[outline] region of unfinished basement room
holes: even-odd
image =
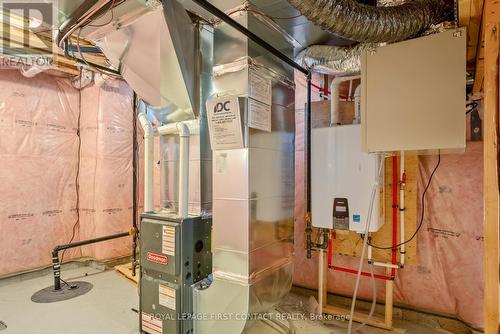
[[[500,334],[500,0],[0,0],[0,334]]]

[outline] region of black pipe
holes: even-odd
[[[306,222],[306,255],[309,260],[312,256],[312,233],[311,210],[311,139],[312,117],[311,112],[312,108],[311,104],[312,86],[312,74],[309,72],[307,76],[307,101],[305,117],[306,129],[305,127],[306,135],[306,188],[307,186],[306,195],[306,214],[305,218]]]
[[[133,190],[132,194],[133,198],[132,209],[133,207],[132,227],[135,232],[133,236],[132,255],[132,276],[136,276],[137,250],[137,232],[138,228],[137,221],[137,210],[138,212],[137,203],[137,187],[138,189],[137,180],[137,155],[138,151],[137,134],[137,119],[136,115],[137,109],[137,95],[135,91],[133,93],[133,116],[132,114],[133,140],[132,163],[133,175],[132,179],[133,185]]]
[[[278,58],[301,72],[306,75],[308,75],[310,71],[303,67],[274,47],[252,32],[234,20],[229,16],[206,0],[194,0],[195,4],[196,3],[215,16],[228,24],[268,51]]]
[[[93,239],[85,240],[67,244],[55,246],[52,252],[53,267],[54,277],[54,290],[61,290],[61,285],[60,272],[61,266],[58,255],[59,251],[96,243],[106,241],[123,237],[128,236],[132,233],[128,231],[120,233],[106,236]]]

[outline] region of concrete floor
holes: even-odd
[[[52,284],[52,277],[50,271],[40,277],[22,277],[0,281],[0,320],[8,326],[5,330],[0,330],[0,334],[25,334],[30,333],[45,334],[86,334],[90,333],[103,334],[138,334],[138,315],[133,309],[138,310],[138,296],[136,287],[128,281],[113,271],[106,271],[86,266],[82,267],[74,266],[70,268],[63,268],[63,278],[67,280],[81,280],[90,282],[95,286],[89,293],[71,300],[49,304],[38,304],[31,302],[30,298],[33,293]],[[320,322],[307,320],[293,320],[293,325],[296,329],[295,333],[335,334],[346,333],[345,322],[332,325],[326,325]],[[424,334],[451,333],[438,328],[402,321],[396,321],[394,333]],[[282,309],[295,315],[306,314],[308,296],[295,293],[290,295],[283,303]],[[248,334],[270,334],[283,333],[272,328],[272,324],[260,323],[256,324]],[[366,327],[357,333],[374,334],[387,334],[392,332]]]

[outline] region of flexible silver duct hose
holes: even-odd
[[[349,75],[355,74],[360,72],[360,56],[362,51],[376,47],[371,44],[359,44],[353,47],[341,47],[325,45],[314,45],[301,51],[295,61],[304,67],[319,73],[338,76]]]
[[[410,38],[424,31],[430,26],[441,21],[450,9],[446,4],[444,0],[418,0],[406,2],[400,5],[387,7],[376,7],[359,3],[355,0],[288,0],[299,12],[321,28],[341,37],[355,41],[369,43],[396,42]]]

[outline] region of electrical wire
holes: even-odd
[[[77,39],[77,49],[80,55],[82,61],[90,68],[104,75],[107,75],[116,78],[120,78],[121,76],[115,74],[110,72],[104,71],[90,64],[85,58],[81,50],[80,43],[80,38],[83,27],[81,27],[78,34]]]
[[[414,239],[422,227],[423,225],[425,214],[425,196],[430,186],[434,176],[441,162],[441,155],[439,149],[438,154],[438,160],[430,176],[422,194],[421,199],[421,216],[418,227],[409,239],[394,246],[384,247],[374,245],[369,242],[367,243],[372,247],[377,249],[388,250],[396,249],[401,246],[410,242]],[[362,237],[364,239],[368,239],[363,237]]]
[[[225,13],[229,16],[241,12],[249,12],[263,16],[273,21],[278,20],[290,20],[298,18],[303,16],[302,14],[292,15],[294,16],[283,17],[273,16],[269,15],[262,11],[250,8],[249,9],[249,4],[248,0],[244,6],[244,7],[236,9],[227,13]],[[217,19],[211,21],[212,24],[217,24],[221,22],[223,20]]]
[[[80,173],[81,153],[81,149],[82,143],[80,129],[81,131],[81,121],[82,99],[82,70],[80,67],[79,80],[80,87],[78,95],[78,110],[77,125],[76,134],[78,139],[77,158],[77,167],[75,179],[76,202],[75,207],[76,215],[76,220],[73,226],[72,231],[72,236],[67,244],[70,244],[74,239],[76,235],[76,229],[80,223],[80,194],[79,179]],[[64,249],[61,255],[61,259],[60,263],[63,264],[66,249]]]
[[[92,21],[95,21],[100,18],[107,14],[109,12],[111,12],[111,17],[106,23],[98,24],[88,24],[88,26],[93,27],[102,27],[107,25],[111,23],[114,19],[114,12],[115,4],[116,0],[112,0],[112,2],[110,6],[106,12],[101,15],[97,17],[92,19]],[[120,5],[123,1],[122,1],[116,5],[116,6]]]
[[[466,115],[476,110],[479,105],[477,102],[473,101],[473,102],[468,103],[467,102],[466,107],[472,106],[471,107],[470,109],[466,111]]]
[[[71,289],[73,289],[77,287],[74,285],[72,285],[67,282],[60,277],[60,280],[65,284]]]

